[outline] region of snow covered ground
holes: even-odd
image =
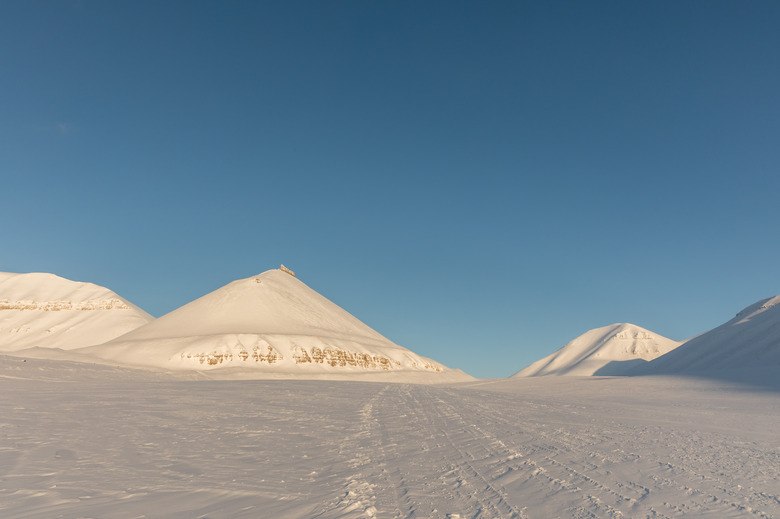
[[[672,377],[543,377],[438,385],[292,380],[209,380],[192,373],[166,374],[71,362],[0,356],[0,518],[295,518],[714,517],[780,517],[780,389],[745,386],[723,381]]]

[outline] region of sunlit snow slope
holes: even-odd
[[[651,332],[641,327],[627,323],[620,323],[591,330],[573,340],[554,353],[537,361],[512,376],[523,377],[553,375],[580,376],[599,375],[622,375],[639,364],[643,364],[676,348],[680,343]]]
[[[709,371],[726,371],[756,367],[780,366],[780,295],[757,302],[749,306],[737,314],[734,318],[722,325],[687,341],[675,350],[640,368],[638,373],[656,374],[682,372]]]
[[[291,275],[281,270],[270,270],[256,276],[235,281],[109,343],[88,349],[85,353],[128,364],[164,367],[170,369],[209,369],[230,367],[253,368],[267,371],[301,373],[387,371],[417,371],[433,373],[454,372],[436,362],[420,356],[390,341]]]
[[[19,274],[2,272],[0,276],[0,351],[10,352],[32,347],[72,349],[103,343],[151,321],[153,317],[108,289],[91,283],[75,282],[49,273],[33,273]]]

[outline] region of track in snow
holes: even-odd
[[[240,518],[244,517],[379,518],[696,517],[780,517],[780,394],[749,392],[721,384],[668,379],[547,380],[498,382],[446,387],[392,384],[309,381],[253,381],[229,382],[172,380],[156,375],[99,367],[56,364],[7,358],[0,368],[0,516],[5,518],[96,517]]]

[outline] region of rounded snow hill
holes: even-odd
[[[49,273],[2,273],[0,275],[0,351],[11,352],[34,347],[72,349],[103,343],[152,321],[153,317],[107,288],[90,283],[72,281]]]
[[[270,270],[256,276],[235,281],[112,341],[83,351],[87,354],[130,365],[189,370],[207,370],[230,368],[277,373],[306,374],[352,372],[356,373],[410,371],[451,374],[457,372],[395,344],[291,275],[281,270]]]
[[[526,377],[552,375],[575,376],[608,375],[624,375],[639,364],[644,364],[678,347],[680,343],[664,337],[638,326],[628,323],[620,323],[591,330],[573,340],[554,353],[532,364],[518,372],[512,377]]]
[[[636,374],[662,374],[684,372],[733,371],[745,368],[780,366],[780,295],[759,301],[741,311],[731,320],[705,333],[688,340],[675,350],[638,369]]]

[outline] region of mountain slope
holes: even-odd
[[[249,368],[262,371],[293,373],[412,371],[435,373],[455,372],[434,361],[420,356],[390,341],[285,271],[271,270],[256,276],[235,281],[121,337],[83,352],[126,364],[180,369]]]
[[[637,374],[656,374],[682,372],[737,370],[743,368],[780,366],[780,295],[762,300],[747,307],[726,323],[685,342],[677,349],[661,357],[638,369]]]
[[[653,333],[641,327],[627,323],[620,323],[591,330],[573,340],[554,353],[532,364],[518,372],[512,377],[526,377],[552,375],[577,376],[602,375],[621,375],[637,365],[655,358],[677,347],[680,343]]]
[[[72,281],[49,273],[33,273],[19,274],[2,272],[0,276],[0,351],[10,352],[32,347],[72,349],[103,343],[151,321],[153,317],[108,289],[91,283]]]

